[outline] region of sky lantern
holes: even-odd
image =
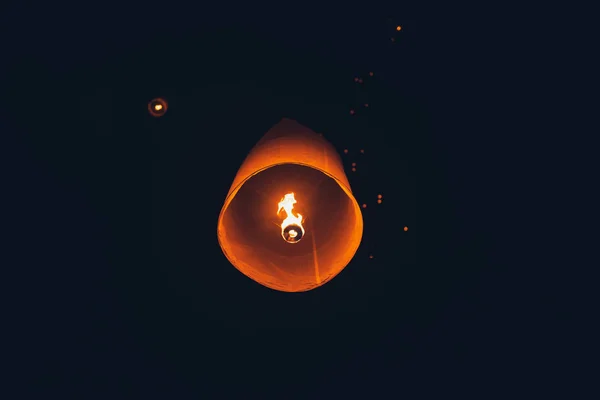
[[[168,104],[165,99],[159,98],[155,98],[148,103],[148,109],[150,114],[155,117],[159,117],[163,116],[166,112],[168,108]]]
[[[396,27],[396,31],[401,31],[402,27],[399,25],[397,26]]]
[[[314,289],[326,283],[343,270],[355,255],[362,239],[363,223],[361,210],[353,195],[340,157],[333,146],[323,137],[293,120],[283,119],[266,133],[244,160],[234,179],[219,216],[217,229],[218,241],[225,256],[240,272],[262,285],[282,292],[301,292]]]

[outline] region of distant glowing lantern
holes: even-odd
[[[346,154],[348,154],[348,149],[344,149],[343,152]]]
[[[406,225],[404,228],[405,233],[407,230],[408,232],[408,228]]]
[[[402,29],[400,25],[399,24],[396,28],[396,31],[400,31]]]
[[[352,166],[355,167],[356,165],[355,161],[354,163],[353,161]]]
[[[361,148],[360,153],[364,154],[364,149],[362,149]]]
[[[155,98],[148,103],[148,109],[150,114],[155,117],[159,117],[163,116],[166,112],[168,108],[168,104],[167,103],[164,99],[160,98]]]
[[[233,181],[219,216],[217,230],[219,244],[226,258],[243,274],[262,285],[282,292],[301,292],[314,289],[328,282],[344,269],[354,256],[361,242],[363,230],[362,212],[352,193],[340,156],[328,141],[295,121],[284,119],[266,133],[244,160]]]
[[[366,103],[363,105],[368,108],[370,106],[368,105],[370,104]]]
[[[367,204],[363,203],[362,206],[363,210],[365,208],[367,208]]]
[[[353,167],[352,170],[352,172],[356,172],[356,168]]]
[[[382,200],[380,199],[376,201],[378,202],[376,203],[381,204],[382,202]]]
[[[369,72],[369,75],[372,76],[375,74],[373,72]]]

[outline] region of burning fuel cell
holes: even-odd
[[[354,197],[340,157],[333,146],[323,137],[293,120],[284,119],[266,133],[244,160],[234,179],[218,219],[217,233],[220,246],[225,256],[236,269],[261,285],[284,292],[299,292],[311,290],[323,285],[342,271],[353,258],[362,240],[363,224],[361,209]]]
[[[278,204],[278,215],[282,210],[286,212],[286,217],[281,225],[282,232],[282,236],[287,243],[298,243],[302,238],[305,231],[302,222],[303,217],[299,214],[295,215],[292,211],[296,202],[294,193],[287,193]]]

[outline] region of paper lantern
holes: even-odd
[[[343,270],[355,255],[362,239],[363,223],[361,210],[353,195],[340,158],[335,149],[326,139],[293,120],[283,119],[266,133],[246,157],[233,181],[219,216],[217,230],[219,243],[223,252],[232,265],[245,275],[264,286],[284,292],[300,292],[314,289],[328,282]]]
[[[168,104],[164,99],[160,98],[158,98],[151,100],[148,104],[148,109],[150,114],[155,117],[159,117],[163,116],[166,112],[168,108]]]

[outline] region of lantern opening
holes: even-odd
[[[250,177],[236,192],[222,213],[220,242],[226,256],[245,274],[266,286],[285,291],[303,291],[320,285],[337,275],[354,255],[362,236],[362,215],[355,201],[340,185],[335,179],[320,171],[307,166],[294,164],[284,164],[267,168]],[[283,211],[278,215],[273,208],[273,204],[281,202],[281,193],[302,193],[290,214],[302,218],[301,223],[305,223],[305,228],[293,223],[285,226],[281,221]]]

